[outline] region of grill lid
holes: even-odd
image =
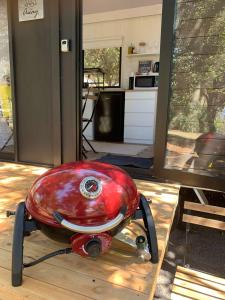
[[[53,216],[53,212],[58,212],[69,222],[84,226],[97,225],[103,224],[115,218],[119,213],[124,204],[127,208],[125,219],[126,218],[133,215],[139,204],[139,196],[134,182],[126,172],[119,168],[108,164],[97,162],[75,162],[61,165],[48,171],[37,179],[34,183],[29,192],[26,201],[26,208],[33,218],[39,221],[52,226],[60,226],[55,220]]]

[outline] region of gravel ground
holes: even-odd
[[[184,266],[184,257],[186,262],[191,268],[217,276],[225,279],[225,233],[217,230],[205,228],[204,227],[192,225],[190,233],[188,235],[188,244],[186,244],[186,240],[185,225],[181,223],[181,226],[177,226],[171,233],[168,248],[159,277],[154,300],[170,300],[171,290],[174,277],[176,270],[176,266],[179,265]],[[212,204],[222,206],[225,204],[224,198],[224,194],[212,193],[206,193],[207,197]],[[181,191],[181,206],[183,200],[188,200],[192,199],[196,202],[198,201],[192,193],[193,192],[186,189]]]

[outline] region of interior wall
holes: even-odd
[[[84,17],[83,37],[84,43],[84,48],[95,48],[111,46],[122,46],[122,66],[121,87],[126,89],[129,85],[129,77],[132,72],[136,72],[138,69],[138,64],[139,60],[159,60],[161,25],[161,12],[159,8],[162,5],[157,5],[157,10],[155,6],[149,7],[135,10],[135,9],[114,12],[110,13],[100,14],[90,15],[91,18]],[[129,57],[127,56],[128,52],[128,46],[132,43],[136,46],[138,46],[139,42],[147,42],[146,51],[154,54],[147,56]],[[149,15],[145,14],[149,11]]]
[[[163,0],[121,0],[83,0],[83,4],[84,14],[91,14],[103,12],[107,12],[109,11],[127,9],[134,8],[142,6],[148,6],[150,5],[161,4]]]

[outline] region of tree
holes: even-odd
[[[119,86],[120,76],[120,48],[116,47],[114,48],[90,49],[85,50],[84,59],[84,66],[87,68],[101,68],[105,73],[105,86]],[[96,74],[93,80],[97,81]]]
[[[220,125],[224,122],[225,92],[225,1],[221,0],[201,0],[194,2],[183,2],[177,5],[177,12],[173,64],[172,91],[170,121],[170,128],[195,132],[219,132],[224,133],[225,127]]]

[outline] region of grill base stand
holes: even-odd
[[[13,235],[12,258],[12,286],[17,287],[22,285],[23,268],[27,268],[38,264],[46,260],[55,256],[72,253],[72,248],[67,248],[58,250],[48,254],[38,259],[28,263],[24,263],[23,258],[24,237],[30,235],[32,232],[40,229],[37,222],[29,217],[26,210],[25,201],[18,204],[15,214],[14,234]],[[154,222],[149,203],[145,197],[141,195],[139,207],[132,218],[132,220],[136,220],[143,219],[144,223],[143,229],[145,233],[147,240],[147,244],[150,256],[150,261],[153,263],[158,263],[158,247],[155,227]],[[128,243],[138,250],[137,244],[134,240],[133,244],[132,242]],[[6,212],[8,217],[14,215],[12,212]]]

